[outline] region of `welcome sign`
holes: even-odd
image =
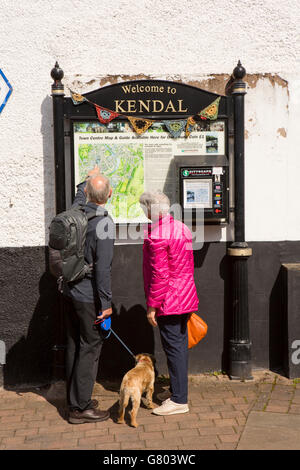
[[[125,82],[107,86],[83,95],[88,99],[88,100],[99,105],[118,113],[135,116],[176,118],[189,116],[197,114],[200,110],[211,104],[219,95],[199,89],[189,85],[161,80],[137,80],[135,81]],[[70,98],[65,98],[67,117],[73,118],[82,117],[94,117],[95,115],[86,102],[79,106],[75,106]],[[226,107],[227,102],[226,97],[221,97],[219,108],[219,114],[224,116],[227,112]]]
[[[170,98],[178,93],[176,87],[149,84],[141,85],[142,84],[132,85],[130,84],[121,86],[124,93],[124,100],[115,100],[115,111],[122,113],[166,113],[187,113],[188,109],[183,104],[183,99]],[[145,95],[144,99],[128,99],[128,96],[137,95]],[[151,94],[158,95],[162,99],[155,99],[147,98],[145,97]],[[169,100],[166,95],[170,95]]]

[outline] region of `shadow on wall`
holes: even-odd
[[[155,354],[155,343],[153,330],[147,320],[145,308],[141,305],[137,304],[127,309],[122,305],[118,308],[112,303],[113,314],[112,317],[112,329],[120,339],[129,349],[135,355],[142,352],[146,353]],[[97,381],[121,379],[126,372],[135,366],[134,359],[112,332],[108,338],[103,341],[99,362]],[[65,380],[64,353],[60,358],[61,375],[60,378]],[[65,300],[64,305],[64,315],[68,315],[69,310],[73,308],[72,304],[69,300]],[[64,334],[63,343],[66,344],[67,340],[64,329]]]
[[[113,304],[112,329],[117,335],[130,350],[135,355],[142,352],[145,353],[155,354],[155,345],[153,329],[147,321],[145,308],[141,305],[134,305],[127,311],[123,305],[117,313],[116,308]],[[97,379],[101,382],[101,379],[113,379],[122,377],[127,371],[135,366],[134,359],[126,349],[115,336],[111,333],[110,337],[104,341],[100,357],[98,375]]]
[[[228,371],[228,353],[229,343],[232,321],[230,300],[231,296],[230,273],[230,261],[226,253],[226,248],[230,243],[212,243],[206,242],[201,250],[194,252],[195,270],[195,278],[199,299],[199,313],[208,324],[208,333],[206,338],[199,347],[199,354],[191,350],[191,365],[195,365],[195,369],[199,371],[199,367],[202,371],[217,370]]]
[[[288,326],[286,322],[284,322],[283,307],[283,271],[281,267],[278,274],[270,294],[269,307],[269,358],[270,370],[277,372],[283,372],[284,366],[284,348],[285,342],[288,336],[287,334]]]
[[[222,364],[222,371],[228,372],[229,366],[229,342],[231,335],[233,319],[232,314],[232,295],[231,272],[231,267],[230,258],[227,254],[221,259],[219,270],[220,276],[224,283],[224,287],[223,320],[223,341]],[[231,242],[226,243],[227,248],[230,246]]]
[[[55,178],[54,155],[53,125],[53,117],[52,98],[48,95],[43,101],[41,105],[41,131],[43,142],[43,162],[44,172],[43,176],[44,182],[44,212],[45,236],[46,244],[48,240],[49,227],[51,220],[55,214]]]
[[[36,274],[37,266],[43,269],[47,264],[47,250],[42,246],[41,248],[29,248],[11,249],[5,258],[6,263],[12,266],[11,277],[9,267],[7,271],[8,276],[4,282],[8,284],[5,289],[6,297],[3,301],[3,317],[1,322],[3,326],[2,333],[8,346],[6,361],[3,372],[4,387],[8,388],[19,385],[30,384],[44,384],[50,382],[52,374],[52,348],[54,343],[55,319],[58,309],[56,291],[56,281],[47,271],[41,274]],[[18,262],[19,269],[15,269]],[[38,284],[38,296],[36,294]]]
[[[13,344],[8,348],[6,363],[3,368],[3,386],[8,389],[23,386],[45,385],[64,377],[64,351],[53,352],[53,346],[57,343],[59,334],[61,334],[60,340],[62,345],[65,344],[65,335],[64,322],[60,312],[60,298],[57,292],[56,281],[48,271],[48,260],[47,249],[43,249],[45,253],[46,272],[40,277],[39,286],[39,295],[35,308],[34,306],[35,300],[34,296],[37,279],[30,276],[31,270],[30,265],[27,274],[31,281],[23,277],[23,283],[18,279],[8,280],[8,284],[13,286],[14,293],[8,302],[2,301],[6,306],[5,316],[7,323],[3,326],[5,344]],[[113,329],[134,355],[143,352],[154,354],[155,350],[155,343],[153,330],[147,321],[145,308],[141,305],[137,304],[126,310],[122,305],[117,312],[114,306]],[[130,369],[134,366],[134,360],[117,338],[112,335],[105,341],[102,348],[99,364],[98,380],[120,378]],[[42,263],[35,259],[34,268]],[[26,264],[24,253],[22,261]],[[67,308],[64,314],[68,314]],[[8,331],[9,337],[5,336]]]

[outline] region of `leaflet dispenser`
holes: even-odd
[[[195,221],[196,219],[196,211],[204,209],[204,222],[208,224],[224,224],[228,223],[229,215],[229,172],[228,159],[224,156],[174,156],[179,178],[179,193],[180,203],[185,215]]]

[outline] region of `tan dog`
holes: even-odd
[[[131,426],[135,427],[139,426],[136,420],[137,413],[140,405],[142,394],[146,392],[146,407],[150,409],[156,408],[152,401],[152,397],[154,389],[154,382],[155,378],[154,365],[155,361],[154,357],[148,354],[137,354],[136,359],[137,363],[135,367],[127,372],[123,378],[120,389],[119,408],[119,414],[118,423],[124,423],[124,414],[130,398],[132,402],[132,410],[130,411],[131,421]]]

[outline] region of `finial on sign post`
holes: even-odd
[[[63,71],[59,66],[58,62],[56,60],[55,66],[51,71],[51,77],[52,77],[54,81],[52,85],[52,93],[57,94],[63,94],[64,92],[64,86],[62,82],[61,81],[64,76],[64,72]]]
[[[246,71],[244,67],[242,65],[240,60],[239,60],[237,65],[233,71],[233,75],[235,79],[237,79],[241,80],[245,77],[246,73]]]
[[[237,66],[234,68],[232,76],[233,77],[233,81],[231,84],[231,94],[246,94],[246,82],[242,79],[244,78],[246,74],[246,70],[242,65],[240,60],[239,59]]]
[[[225,87],[225,94],[228,96],[234,93],[240,92],[244,94],[246,93],[246,84],[243,80],[246,74],[246,70],[242,65],[240,60],[239,60],[236,67],[234,69],[232,74],[227,83]]]

